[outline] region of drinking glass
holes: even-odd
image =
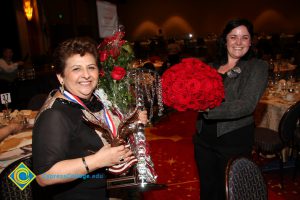
[[[11,109],[5,109],[1,112],[3,112],[3,118],[7,120],[10,120],[11,118]]]
[[[288,92],[293,93],[295,91],[294,86],[296,81],[295,77],[292,73],[288,75],[287,86],[287,88]]]

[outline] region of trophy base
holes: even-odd
[[[151,183],[147,183],[143,185],[140,183],[138,183],[135,176],[125,176],[123,177],[108,179],[107,180],[107,188],[108,190],[117,189],[122,189],[122,188],[138,190],[142,192],[151,190],[155,190],[164,189],[168,187],[164,184]]]
[[[107,189],[114,189],[121,188],[130,187],[138,185],[137,180],[136,182],[136,177],[132,175],[133,176],[126,176],[115,178],[113,178],[107,179]]]
[[[107,179],[107,189],[110,190],[120,190],[124,189],[129,190],[135,190],[140,192],[144,192],[152,190],[157,190],[166,189],[167,187],[168,186],[164,184],[150,183],[146,183],[143,185],[137,181],[135,176],[125,176],[123,177]]]
[[[167,188],[167,185],[163,184],[151,183],[147,183],[143,184],[138,181],[137,171],[136,168],[132,167],[128,172],[127,175],[116,175],[110,174],[110,175],[107,179],[107,189],[116,191],[117,190],[132,190],[140,192],[144,192],[152,190],[156,190],[165,189]]]
[[[140,183],[137,183],[134,177],[125,177],[121,178],[117,178],[112,180],[108,180],[108,185],[107,190],[108,188],[108,194],[110,198],[122,199],[127,200],[138,199],[142,199],[143,195],[142,193],[145,192],[153,190],[160,190],[165,189],[168,187],[166,185],[162,184],[158,184],[148,183],[142,186]]]

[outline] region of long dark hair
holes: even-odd
[[[227,63],[228,62],[227,49],[226,43],[227,43],[226,37],[233,29],[242,25],[246,27],[250,35],[252,41],[254,34],[253,26],[251,22],[249,20],[245,19],[235,19],[230,21],[229,21],[225,27],[217,42],[218,48],[217,56],[216,61],[218,65],[223,65]],[[239,60],[249,60],[249,59],[254,57],[255,55],[254,51],[252,46],[250,46],[248,52]]]

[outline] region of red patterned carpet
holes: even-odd
[[[147,141],[148,139],[150,145],[152,158],[154,162],[156,171],[158,174],[158,183],[166,184],[168,189],[145,192],[143,195],[144,200],[166,200],[170,199],[175,200],[195,200],[200,199],[199,194],[199,182],[195,164],[192,140],[192,136],[195,130],[195,121],[197,113],[193,112],[173,112],[163,118],[153,127],[146,129]],[[300,172],[296,182],[292,181],[290,172],[285,173],[285,189],[283,190],[279,188],[278,176],[276,170],[265,174],[266,181],[268,185],[269,200],[300,200]]]

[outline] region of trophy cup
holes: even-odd
[[[143,191],[144,190],[163,188],[165,185],[156,184],[157,176],[155,171],[153,162],[152,162],[144,130],[145,128],[144,124],[140,123],[133,125],[127,122],[128,128],[133,130],[131,133],[126,135],[126,138],[122,138],[123,141],[127,141],[136,158],[133,164],[131,163],[128,164],[130,167],[128,171],[118,173],[113,169],[115,166],[107,170],[115,175],[107,180],[107,185],[108,189],[116,189],[132,187]],[[162,114],[163,108],[161,96],[161,89],[160,78],[158,74],[150,70],[144,69],[137,69],[131,70],[128,75],[130,79],[135,81],[130,85],[134,88],[136,100],[136,107],[133,115],[140,110],[145,110],[145,103],[148,103],[149,107],[149,119],[153,118],[153,106],[156,98],[159,109],[158,114],[160,117]],[[133,117],[128,118],[132,119]]]
[[[146,140],[143,123],[137,123],[140,110],[147,109],[149,114],[149,119],[153,118],[153,109],[154,103],[158,103],[158,115],[162,115],[163,107],[161,93],[161,84],[159,76],[156,72],[149,70],[133,67],[134,53],[129,42],[123,39],[125,33],[119,29],[113,35],[106,38],[98,45],[99,57],[101,68],[99,75],[99,86],[94,93],[102,102],[104,109],[115,114],[119,117],[120,122],[117,126],[117,130],[110,130],[109,123],[102,122],[94,119],[86,113],[87,121],[92,122],[102,135],[101,137],[113,146],[124,145],[131,149],[135,157],[132,160],[109,167],[108,171],[110,175],[107,180],[107,188],[110,189],[134,187],[141,189],[145,188],[151,184],[155,184],[157,177]]]
[[[116,136],[114,136],[108,126],[103,122],[87,111],[83,111],[86,122],[94,125],[95,129],[101,132],[104,139],[113,146],[125,145],[131,149],[135,157],[127,162],[112,166],[107,169],[110,175],[107,181],[107,189],[116,189],[132,187],[142,190],[156,189],[164,187],[162,185],[156,184],[157,177],[151,157],[144,130],[145,128],[144,124],[137,122],[138,116],[138,112],[145,109],[145,103],[148,103],[150,110],[149,117],[150,121],[153,116],[153,108],[155,99],[158,105],[158,115],[162,116],[163,107],[161,95],[161,84],[159,75],[155,72],[145,69],[133,69],[126,75],[129,80],[128,85],[129,90],[134,93],[134,103],[130,105],[126,113],[122,109],[124,115],[118,127]]]

